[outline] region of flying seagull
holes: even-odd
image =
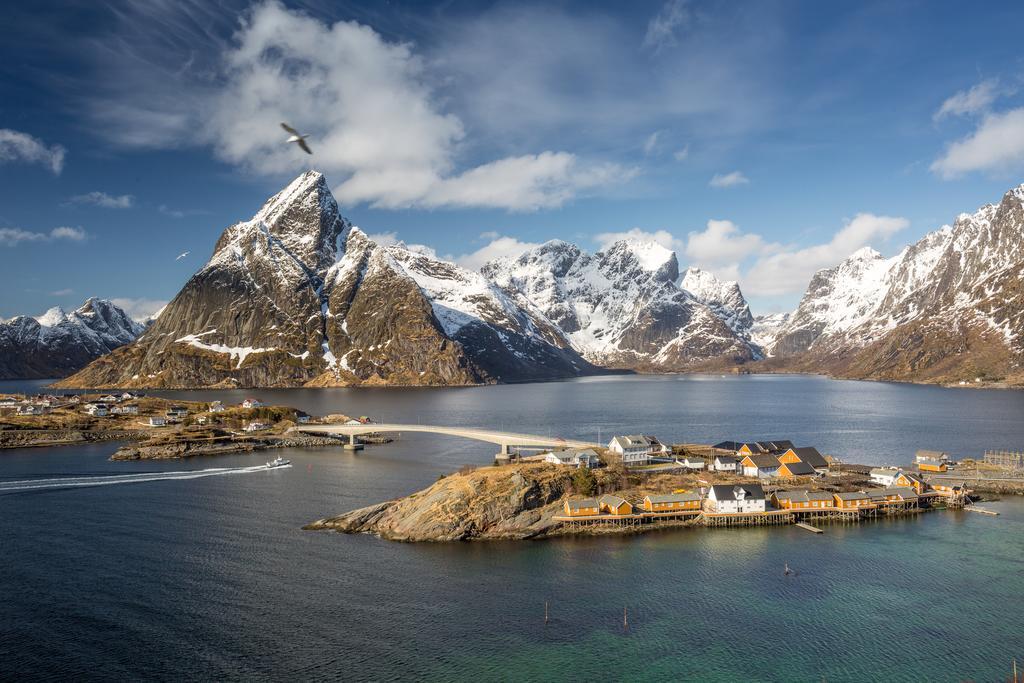
[[[177,261],[182,259],[186,257],[190,254],[190,250],[185,252],[177,256],[175,260]]]
[[[291,135],[286,142],[289,143],[297,143],[300,148],[308,154],[312,154],[311,150],[305,141],[305,139],[309,135],[302,135],[295,129],[283,121],[280,125],[285,131]]]

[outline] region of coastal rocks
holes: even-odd
[[[334,530],[345,533],[374,533],[388,540],[403,541],[436,541],[522,539],[540,537],[561,525],[552,518],[562,510],[558,503],[571,488],[571,475],[569,471],[543,464],[532,464],[508,468],[483,468],[443,478],[428,488],[404,498],[368,506],[336,517],[319,520],[304,528],[311,530]]]

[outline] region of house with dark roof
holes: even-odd
[[[902,487],[909,487],[919,494],[923,493],[928,490],[928,486],[920,476],[906,471],[900,470],[894,479],[891,485]]]
[[[797,462],[781,463],[780,464],[774,476],[781,478],[805,477],[812,476],[817,476],[818,472],[810,465],[804,462],[798,461]]]
[[[656,447],[649,438],[643,435],[613,436],[608,445],[608,449],[621,457],[624,465],[640,465],[647,464]]]
[[[746,455],[739,463],[739,467],[745,476],[753,477],[766,478],[776,476],[780,466],[779,460],[775,455],[767,453]]]
[[[598,499],[601,512],[616,516],[623,515],[629,515],[633,513],[633,505],[621,497],[609,494],[605,494]]]
[[[736,471],[738,466],[739,460],[732,456],[726,456],[716,456],[712,463],[712,469],[719,472],[726,471]]]
[[[571,517],[599,515],[600,507],[598,500],[593,498],[569,500],[564,501],[564,512]]]
[[[856,492],[846,492],[833,494],[836,509],[845,510],[849,510],[870,509],[875,507],[870,495],[862,491]]]
[[[934,479],[927,483],[932,489],[941,494],[949,496],[959,495],[965,492],[965,482],[961,481],[943,480],[938,480]]]
[[[732,513],[765,512],[767,507],[767,502],[763,488],[758,484],[727,484],[725,485],[715,485],[710,488],[704,503],[705,509],[711,512],[722,513]]]
[[[891,487],[899,473],[899,470],[895,468],[872,468],[869,474],[870,482],[879,484],[883,487]]]
[[[829,468],[828,462],[815,447],[792,447],[787,449],[778,456],[780,463],[791,463],[802,462],[807,464],[820,473],[827,473]]]
[[[729,441],[724,441],[714,445],[714,448],[718,449],[734,451],[739,456],[755,454],[776,453],[781,453],[793,447],[793,443],[788,440],[780,440],[770,441],[767,440],[763,441],[749,441],[745,442]]]

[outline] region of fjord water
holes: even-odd
[[[97,679],[117,678],[526,680],[599,678],[649,680],[995,680],[1008,676],[1012,658],[1024,656],[1020,625],[1024,590],[1024,502],[1015,498],[985,504],[1002,516],[949,512],[853,526],[831,525],[821,537],[793,528],[664,531],[635,537],[558,539],[513,543],[397,544],[370,537],[300,531],[307,521],[417,490],[464,463],[487,464],[495,447],[441,436],[406,434],[398,441],[353,454],[334,449],[285,451],[294,467],[273,472],[241,471],[269,458],[265,453],[163,462],[109,462],[113,444],[0,452],[0,678]],[[391,421],[470,425],[591,439],[617,432],[650,431],[666,440],[703,442],[728,438],[789,438],[858,463],[907,463],[916,448],[938,448],[964,458],[985,449],[1024,447],[1024,392],[961,390],[792,376],[623,377],[459,389],[256,391],[266,402],[290,404],[316,414],[339,412]],[[7,491],[31,480],[114,476],[128,483]],[[180,398],[239,400],[252,392],[168,392]],[[240,468],[229,476],[208,472],[217,468]],[[543,622],[544,601],[550,602],[551,623]],[[798,575],[782,576],[787,562]],[[183,480],[185,470],[206,471]]]

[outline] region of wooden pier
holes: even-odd
[[[977,507],[973,505],[967,505],[962,508],[963,510],[993,516],[998,516],[999,512],[982,508]]]
[[[813,533],[818,534],[824,534],[823,530],[813,526],[804,522],[797,522],[796,526]]]

